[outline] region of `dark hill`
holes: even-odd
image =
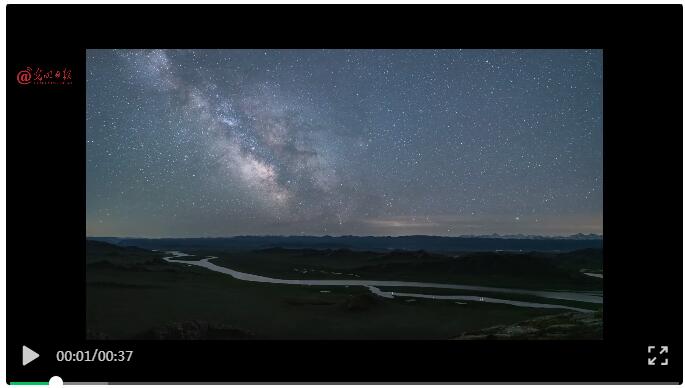
[[[278,247],[296,249],[340,249],[384,251],[391,250],[419,250],[448,252],[461,251],[493,251],[497,250],[520,251],[570,251],[588,248],[602,248],[602,240],[595,238],[582,239],[558,238],[511,238],[419,236],[381,237],[359,236],[242,236],[223,238],[169,238],[157,239],[94,237],[90,238],[123,246],[135,246],[151,249],[176,249],[180,250],[201,249],[252,250]]]
[[[100,241],[86,239],[85,243],[86,253],[86,264],[92,264],[98,262],[107,262],[114,265],[123,264],[131,264],[150,263],[162,257],[164,254],[132,246],[120,246]]]
[[[557,254],[556,258],[558,265],[564,268],[572,270],[581,271],[582,269],[601,270],[603,267],[603,249],[584,249],[571,252]]]
[[[401,279],[405,280],[426,279],[471,283],[471,280],[476,279],[487,283],[523,287],[564,288],[562,287],[596,289],[601,286],[601,280],[583,275],[578,268],[579,263],[593,262],[601,269],[601,257],[595,252],[588,252],[557,254],[480,252],[466,254],[456,257],[452,257],[419,251],[420,252],[394,252],[379,256],[370,264],[352,269],[357,273],[370,277]]]

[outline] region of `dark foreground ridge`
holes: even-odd
[[[573,312],[539,317],[509,325],[499,325],[479,330],[462,333],[456,340],[531,340],[602,339],[603,329],[602,311],[591,313],[579,313]]]
[[[153,328],[142,333],[135,337],[135,339],[150,340],[202,340],[249,339],[254,338],[254,334],[247,330],[230,326],[224,324],[199,320],[190,320],[192,321],[174,322]]]

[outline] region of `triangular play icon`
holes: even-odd
[[[22,353],[22,359],[23,367],[34,360],[39,357],[39,354],[35,352],[29,348],[25,346],[23,346]]]

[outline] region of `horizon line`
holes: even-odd
[[[334,238],[349,237],[382,238],[422,237],[459,238],[495,238],[518,237],[565,238],[574,237],[579,235],[586,236],[594,236],[603,238],[603,234],[593,233],[584,233],[580,232],[575,234],[563,235],[547,235],[525,234],[500,234],[496,233],[475,235],[476,234],[468,234],[452,236],[440,235],[429,235],[421,234],[399,235],[395,236],[389,235],[352,235],[348,234],[342,235],[320,235],[306,234],[274,235],[265,234],[261,235],[254,234],[250,235],[211,236],[180,236],[174,237],[168,236],[160,237],[126,236],[100,235],[101,236],[86,235],[85,238],[109,238],[132,239],[215,239],[245,237],[313,237],[320,238],[329,237]]]

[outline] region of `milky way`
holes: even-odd
[[[602,52],[593,50],[87,50],[87,235],[148,237],[260,235],[450,235],[504,233],[563,235],[578,233],[602,233]]]

